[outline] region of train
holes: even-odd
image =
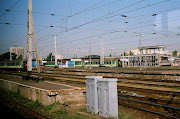
[[[10,61],[6,60],[8,61],[0,61],[0,69],[5,69],[22,70],[26,70],[27,68],[27,61],[25,60],[18,60]],[[91,59],[91,67],[118,67],[122,66],[122,61],[119,60],[121,59],[115,58],[106,58],[104,59],[104,63],[102,66],[100,63],[100,59]],[[71,61],[69,60],[63,60],[62,65],[64,67],[90,67],[90,63],[89,59],[84,59],[86,60],[80,59],[78,60]],[[40,66],[49,67],[56,67],[55,65],[55,61],[42,61],[44,62],[40,62]],[[36,67],[36,61],[32,61],[32,67]],[[59,67],[60,65],[61,67],[61,63],[59,60],[58,63],[57,61]],[[111,63],[112,61],[112,65]]]
[[[17,70],[15,69],[20,70],[26,70],[27,68],[27,61],[19,60],[10,61],[6,60],[8,61],[0,61],[0,69],[12,69]]]
[[[91,66],[92,67],[122,67],[122,62],[123,64],[122,60],[121,62],[119,58],[114,58],[108,57],[110,58],[104,58],[104,64],[100,64],[100,59],[91,59],[91,63],[90,62],[90,60],[88,59],[80,61],[75,61],[75,67],[90,67],[90,64]]]

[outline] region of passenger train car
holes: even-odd
[[[121,59],[115,58],[107,57],[109,58],[104,58],[104,64],[100,64],[100,59],[91,59],[91,67],[112,67],[110,66],[115,67],[121,67],[122,65],[122,61],[119,60]],[[77,61],[75,63],[75,67],[90,67],[90,60],[89,59],[85,59],[87,60]]]
[[[27,61],[15,60],[13,61],[0,61],[0,69],[15,69],[22,70],[26,70],[27,66],[26,63],[27,65]]]

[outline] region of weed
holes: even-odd
[[[85,108],[81,108],[80,111],[81,112],[86,112],[87,111],[86,106]]]

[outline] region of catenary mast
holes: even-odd
[[[32,23],[31,25],[32,21],[31,22],[32,18],[31,20],[32,8],[32,0],[28,0],[28,17],[27,26],[28,30],[27,37],[27,73],[30,74],[32,73]]]

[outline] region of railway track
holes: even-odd
[[[41,119],[51,119],[45,115],[30,108],[20,103],[13,99],[11,99],[7,97],[2,97],[1,95],[0,99],[2,100],[0,100],[2,104],[3,104],[7,107],[11,109],[23,117],[23,118],[28,119],[33,119],[31,118],[36,119],[34,118]]]
[[[144,82],[145,83],[125,82],[121,81],[123,80],[122,78],[120,82],[119,80],[118,83],[118,89],[129,91],[141,92],[145,93],[149,92],[150,93],[154,93],[162,95],[176,95],[180,96],[180,91],[178,91],[178,88],[180,88],[180,86],[176,85],[171,85],[163,87],[165,88],[160,89],[158,84],[147,84]],[[83,83],[85,84],[85,77],[83,76],[78,76],[74,75],[72,76],[60,74],[41,74],[45,80],[48,79],[52,79],[62,81],[68,82]],[[161,86],[165,85],[164,83],[163,85],[159,85]],[[34,74],[36,74],[35,72]]]
[[[149,112],[154,114],[159,115],[162,117],[171,118],[180,118],[180,111],[179,106],[180,108],[180,101],[176,102],[173,100],[173,96],[175,97],[179,97],[180,95],[180,91],[166,90],[162,90],[152,89],[150,86],[149,88],[130,86],[126,86],[126,84],[124,84],[118,83],[118,93],[119,99],[118,97],[119,103],[119,105],[121,105],[133,108],[144,111]],[[85,81],[83,76],[77,75],[79,76],[75,75],[70,76],[62,74],[42,74],[46,81],[46,79],[50,80],[53,79],[59,81],[70,83],[76,83],[85,85]],[[132,96],[126,94],[122,94],[123,92],[124,91],[132,91],[137,93],[140,92],[148,95],[151,94],[157,94],[163,96],[168,96],[172,99],[162,100],[158,99],[160,98],[151,98],[147,96],[143,97],[139,97],[139,95]],[[33,74],[35,74],[34,72]]]
[[[169,118],[178,119],[180,118],[180,108],[176,107],[174,107],[166,105],[158,104],[150,102],[143,101],[129,98],[121,96],[118,96],[118,104],[129,107],[144,111],[159,115],[160,116],[165,118]]]

